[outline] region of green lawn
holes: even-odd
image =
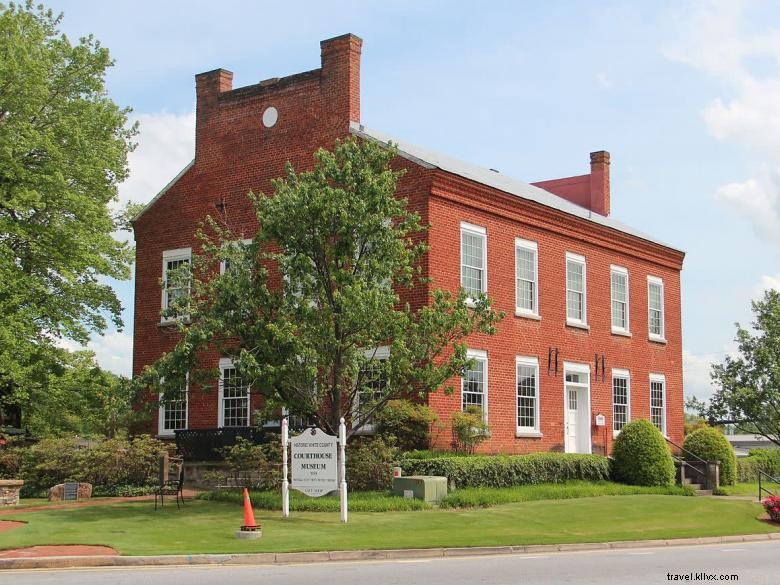
[[[756,519],[763,512],[759,504],[738,500],[652,495],[635,495],[514,503],[484,509],[416,511],[412,512],[352,513],[348,524],[342,526],[336,513],[296,512],[290,520],[282,520],[277,512],[256,512],[256,518],[263,523],[263,538],[255,541],[239,541],[233,536],[242,522],[242,508],[234,504],[201,500],[188,502],[181,511],[170,505],[155,513],[151,501],[92,507],[17,513],[2,518],[28,521],[28,526],[0,533],[0,549],[45,544],[90,544],[111,546],[128,555],[262,552],[476,546],[585,542],[691,537],[774,532],[780,528]]]
[[[735,485],[727,486],[721,486],[720,490],[731,496],[732,495],[749,496],[754,497],[757,501],[758,496],[759,486],[758,482],[751,482],[747,483],[736,483]],[[776,495],[780,495],[780,485],[769,482],[762,482],[762,487]],[[763,491],[762,495],[762,499],[770,495]]]

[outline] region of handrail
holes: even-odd
[[[758,482],[759,486],[758,497],[759,503],[762,499],[762,492],[766,492],[770,496],[776,496],[776,494],[768,489],[764,488],[762,485],[762,476],[766,477],[770,482],[775,484],[780,485],[780,481],[779,481],[774,477],[763,471],[759,469],[758,472]]]
[[[668,437],[664,437],[667,442],[676,447],[682,452],[691,458],[707,465],[708,461],[707,461],[697,456],[683,447],[675,443],[670,439]]]

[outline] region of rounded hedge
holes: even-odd
[[[613,458],[611,472],[613,480],[632,485],[652,486],[659,485],[670,485],[674,483],[675,468],[671,453],[661,433],[652,423],[644,419],[639,419],[630,422],[624,426],[615,440],[613,447]]]
[[[718,461],[720,465],[719,479],[721,485],[733,485],[736,480],[736,458],[733,448],[724,435],[717,429],[710,427],[702,427],[687,435],[683,444],[684,449],[691,452],[696,456],[707,461]]]

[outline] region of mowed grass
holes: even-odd
[[[725,486],[721,486],[719,489],[727,495],[732,496],[732,495],[747,496],[758,498],[759,486],[758,482],[749,482],[747,483],[736,483],[735,485]],[[762,482],[762,487],[774,494],[780,496],[780,484],[769,482]],[[762,494],[762,499],[769,495],[765,490]]]
[[[632,486],[606,481],[571,481],[562,483],[517,486],[509,488],[464,488],[451,493],[439,504],[443,508],[488,507],[503,504],[539,500],[551,500],[616,495],[654,494],[659,495],[694,495],[693,489],[687,486],[650,487]],[[373,512],[427,510],[432,506],[420,500],[406,499],[381,492],[352,492],[350,496],[350,510],[357,512]],[[291,489],[290,509],[294,511],[329,512],[339,512],[338,496],[325,496],[317,498],[311,498]],[[251,491],[250,496],[253,507],[266,510],[281,510],[281,494],[277,491]],[[240,504],[243,500],[243,493],[239,490],[206,492],[200,495],[200,499]]]
[[[297,512],[288,520],[281,519],[278,512],[256,512],[256,519],[262,522],[263,538],[253,541],[238,540],[233,536],[243,521],[241,505],[201,500],[187,502],[181,511],[170,505],[155,512],[151,501],[58,510],[19,512],[2,518],[29,522],[24,527],[0,533],[0,549],[46,544],[81,544],[108,545],[127,555],[269,552],[479,546],[589,542],[693,537],[772,532],[779,528],[756,518],[763,512],[759,504],[742,500],[653,495],[636,495],[523,502],[484,508],[406,512],[350,513],[349,524],[341,524],[337,513]]]

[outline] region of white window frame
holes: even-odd
[[[539,318],[539,286],[538,269],[539,261],[538,246],[537,242],[516,238],[515,243],[515,312],[517,316],[521,316],[535,318]],[[517,254],[519,249],[532,252],[534,260],[533,279],[533,307],[531,310],[519,306],[518,299],[520,290],[519,285],[520,278],[519,274]]]
[[[615,430],[615,423],[616,419],[615,412],[615,407],[614,380],[617,378],[626,380],[626,419],[625,424],[628,424],[631,420],[631,385],[630,370],[625,369],[612,368],[612,375],[611,396],[612,408],[612,422],[613,438],[619,436],[620,430]]]
[[[651,373],[649,376],[649,391],[650,413],[650,422],[656,426],[653,420],[653,403],[652,405],[653,395],[652,384],[655,382],[661,384],[662,392],[662,427],[659,429],[666,438],[667,434],[667,398],[666,379],[664,374]]]
[[[662,278],[654,276],[648,275],[647,280],[648,285],[647,288],[648,330],[648,335],[650,340],[662,342],[666,343],[665,334],[665,298],[664,282]],[[651,332],[650,328],[651,324],[650,313],[651,309],[650,304],[650,289],[652,285],[656,285],[660,287],[660,334]]]
[[[622,335],[630,335],[630,280],[628,268],[616,265],[610,265],[610,309],[611,329],[612,333]],[[617,301],[613,295],[612,280],[615,275],[623,276],[625,279],[625,297],[624,301]],[[624,302],[625,306],[625,326],[623,327],[615,324],[612,304],[616,302]]]
[[[185,260],[189,262],[190,266],[192,261],[192,248],[183,248],[163,251],[162,258],[162,280],[161,303],[161,308],[163,313],[169,309],[168,302],[168,288],[167,284],[168,270],[168,262]],[[161,315],[161,323],[172,323],[178,320],[187,318],[187,315],[177,316],[169,316]],[[191,279],[188,285],[188,294],[191,294]]]
[[[515,390],[516,400],[516,409],[519,409],[519,396],[517,392],[519,383],[519,370],[521,366],[530,367],[534,368],[535,372],[534,381],[535,379],[535,386],[534,407],[535,411],[534,416],[535,425],[531,427],[519,425],[519,416],[517,412],[515,417],[516,425],[516,437],[541,437],[540,426],[540,388],[539,365],[538,358],[529,356],[516,356],[516,366],[515,370],[516,376]]]
[[[482,294],[487,293],[488,288],[488,272],[487,249],[487,237],[486,228],[465,222],[460,222],[460,229],[460,287],[463,288],[463,279],[464,275],[463,270],[464,266],[463,251],[463,234],[468,233],[469,235],[481,237],[483,242],[482,251],[482,261],[483,265],[482,276]],[[474,299],[470,297],[467,300],[468,303],[473,305]]]
[[[364,356],[372,361],[377,360],[381,361],[386,360],[390,357],[390,346],[380,346],[375,349],[365,351]],[[352,415],[353,419],[359,419],[360,413],[360,393],[356,391],[352,408]],[[375,427],[374,423],[369,421],[363,424],[361,428],[355,433],[358,435],[375,433]]]
[[[566,324],[570,326],[588,329],[587,320],[587,267],[586,258],[582,255],[566,252]],[[570,262],[581,264],[582,268],[582,291],[576,291],[570,288],[568,266]],[[577,319],[569,317],[569,305],[568,294],[570,290],[573,292],[581,292],[582,296],[582,315],[580,319]]]
[[[483,418],[486,422],[488,419],[488,390],[489,368],[488,355],[485,350],[471,349],[467,349],[467,359],[473,359],[483,363],[483,373],[484,377],[483,382]],[[463,397],[464,393],[465,378],[461,376],[461,383],[460,410],[464,411]]]
[[[230,242],[226,244],[227,246],[234,245],[240,245],[247,246],[251,244],[253,240],[251,239],[240,239],[242,240],[237,240]],[[220,274],[224,274],[227,266],[226,259],[223,258],[220,262]]]
[[[185,430],[189,428],[188,408],[189,404],[189,376],[188,374],[185,383],[184,393],[185,413],[183,429],[164,429],[166,404],[162,402],[162,392],[158,396],[159,403],[158,412],[158,436],[169,437],[175,436],[175,430]]]
[[[224,373],[226,369],[235,369],[234,361],[230,358],[221,358],[219,361],[219,369],[220,371],[218,387],[218,428],[225,428],[224,419],[225,412],[224,403],[224,382],[225,378]],[[246,426],[251,426],[251,386],[247,384],[246,397],[247,401]],[[229,428],[242,428],[240,427],[226,427]]]

